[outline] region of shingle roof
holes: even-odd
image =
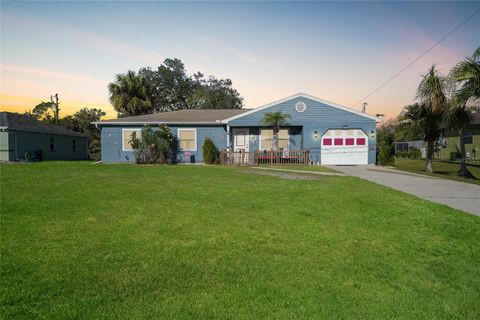
[[[87,137],[89,136],[69,129],[68,129],[49,124],[44,123],[34,118],[24,115],[16,113],[6,112],[0,112],[0,127],[5,127],[11,130],[28,131],[64,135],[83,137]]]
[[[249,109],[204,109],[200,110],[196,109],[194,110],[180,110],[176,111],[143,115],[113,119],[96,122],[99,124],[126,124],[130,123],[134,124],[153,123],[166,123],[177,124],[190,123],[194,124],[211,123],[217,123],[217,122],[240,114],[249,111]]]

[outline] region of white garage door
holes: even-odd
[[[362,130],[356,129],[330,129],[322,136],[321,143],[321,164],[336,165],[355,165],[368,164],[368,137]]]

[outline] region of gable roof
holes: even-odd
[[[61,135],[75,136],[80,137],[88,137],[88,135],[68,129],[56,126],[52,124],[47,124],[40,121],[34,118],[24,115],[16,113],[6,112],[0,112],[0,128],[5,129],[23,131],[28,131]]]
[[[229,118],[223,120],[222,123],[227,123],[230,121],[241,118],[248,115],[268,108],[295,98],[301,97],[313,100],[332,107],[339,109],[365,117],[379,122],[382,121],[378,117],[363,113],[357,110],[344,106],[325,100],[300,92],[300,93],[295,94],[279,100],[257,108],[251,110],[242,114],[233,116]]]
[[[219,124],[224,119],[238,115],[249,111],[249,109],[191,109],[189,110],[181,110],[168,112],[158,113],[127,117],[94,122],[94,124],[173,124]]]

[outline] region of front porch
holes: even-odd
[[[285,149],[283,150],[272,150],[254,151],[250,152],[242,150],[238,151],[234,151],[222,150],[220,156],[220,164],[225,165],[249,166],[270,165],[283,165],[281,166],[290,165],[294,166],[297,165],[308,165],[309,161],[309,149],[297,150],[291,150]]]

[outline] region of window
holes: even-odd
[[[298,102],[295,106],[295,110],[298,112],[304,112],[306,109],[306,104],[303,102]]]
[[[464,143],[467,144],[473,144],[473,139],[472,132],[465,132],[464,137]]]
[[[197,151],[197,134],[196,129],[191,128],[193,129],[188,128],[190,129],[178,129],[178,133],[179,149],[182,151]]]
[[[396,153],[400,153],[409,151],[409,146],[408,142],[396,142],[395,145]]]
[[[332,145],[332,139],[330,138],[324,138],[323,141],[323,145]]]
[[[133,149],[131,145],[131,142],[132,136],[134,132],[136,133],[136,137],[139,138],[141,137],[141,129],[136,128],[134,129],[123,129],[122,132],[122,150],[125,151],[133,151]]]
[[[360,145],[365,145],[366,143],[366,139],[364,138],[357,138],[356,141],[357,143],[355,144]]]
[[[236,138],[235,145],[240,147],[241,146],[246,146],[246,135],[245,131],[237,131],[235,135],[235,140]]]
[[[334,141],[334,145],[343,145],[343,138],[335,138]]]
[[[76,139],[72,139],[72,151],[76,151]]]
[[[354,139],[352,138],[346,138],[345,141],[345,145],[354,145]]]
[[[49,146],[49,150],[53,152],[54,150],[55,152],[55,139],[54,137],[50,137]]]
[[[271,129],[261,129],[260,132],[260,144],[259,149],[262,150],[268,150],[272,149],[273,145],[273,130]],[[280,129],[278,133],[278,149],[289,149],[289,130],[287,129]]]
[[[288,150],[289,148],[289,133],[288,129],[281,129],[278,133],[278,149],[283,149]]]

